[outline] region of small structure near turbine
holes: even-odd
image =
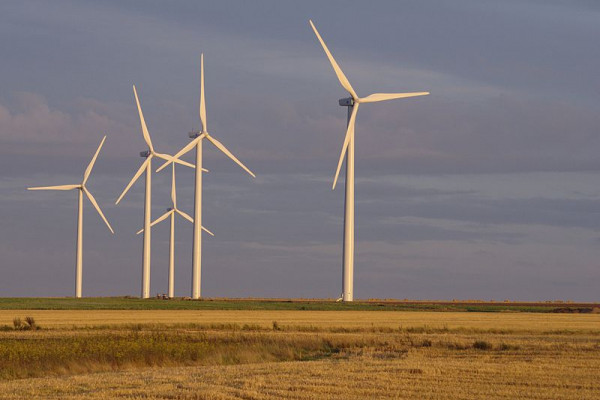
[[[40,187],[31,187],[27,190],[62,190],[62,191],[78,189],[78,219],[77,228],[76,251],[76,271],[75,298],[82,298],[82,253],[83,231],[83,194],[85,194],[107,226],[114,235],[113,229],[104,215],[93,195],[89,191],[86,187],[87,182],[99,153],[107,136],[104,136],[97,150],[84,173],[83,180],[80,184],[52,186]]]
[[[169,160],[156,170],[157,172],[163,169],[170,163],[177,160],[195,147],[196,151],[195,190],[194,211],[193,262],[192,271],[192,283],[191,298],[196,299],[201,298],[201,253],[202,205],[202,142],[205,138],[220,150],[253,177],[255,177],[254,173],[252,172],[242,163],[218,140],[209,134],[207,127],[205,95],[204,90],[204,70],[203,53],[201,56],[201,82],[199,114],[202,127],[202,131],[195,133],[190,133],[190,136],[193,140],[177,153],[173,156],[174,160]]]
[[[353,301],[354,248],[354,177],[355,173],[354,166],[354,140],[356,115],[360,104],[403,98],[427,95],[430,92],[398,93],[377,93],[361,98],[356,93],[324,42],[312,21],[308,20],[311,26],[323,48],[333,68],[340,83],[346,91],[348,91],[351,97],[338,100],[340,106],[348,107],[348,118],[347,129],[332,188],[335,188],[343,161],[346,160],[345,203],[344,230],[343,255],[343,282],[342,301]]]
[[[178,214],[192,223],[194,222],[193,218],[186,213],[180,210],[177,206],[176,191],[175,168],[175,163],[172,163],[172,186],[171,191],[172,207],[168,209],[165,213],[150,224],[151,227],[161,222],[170,216],[170,230],[169,263],[168,286],[168,298],[174,298],[174,267],[175,225],[175,214]],[[214,234],[206,228],[202,227],[203,230],[212,236],[214,236]],[[141,229],[136,233],[138,234],[142,233],[145,229]]]
[[[144,171],[146,172],[145,193],[144,222],[143,254],[142,263],[142,277],[141,298],[149,298],[150,294],[150,267],[151,245],[151,231],[150,227],[151,221],[151,167],[153,157],[157,157],[165,160],[172,161],[195,169],[194,165],[181,160],[173,159],[171,155],[156,152],[153,147],[140,104],[135,86],[134,84],[133,89],[139,115],[143,137],[149,149],[140,153],[145,160],[114,204],[118,204],[128,191],[133,184],[141,175]]]

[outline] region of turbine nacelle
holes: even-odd
[[[339,105],[342,106],[353,106],[355,102],[355,101],[352,97],[348,97],[348,98],[339,99]]]
[[[198,130],[196,131],[192,131],[188,133],[189,138],[194,139],[199,136],[200,136],[202,132]]]
[[[150,150],[147,150],[140,152],[140,157],[145,158],[149,157],[151,155],[151,151]]]

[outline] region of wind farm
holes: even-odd
[[[594,6],[581,4],[432,2],[263,2],[92,3],[92,1],[0,5],[1,44],[5,56],[0,66],[0,399],[179,399],[183,400],[284,399],[536,399],[597,400],[600,396],[599,228],[600,224],[600,104],[594,83],[600,61],[595,38],[600,34]]]

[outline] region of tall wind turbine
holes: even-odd
[[[167,209],[166,213],[165,213],[150,224],[151,227],[161,222],[170,216],[170,231],[169,264],[168,287],[168,294],[169,298],[174,298],[174,250],[175,240],[174,236],[175,232],[175,215],[178,214],[192,223],[194,222],[193,218],[186,213],[178,209],[176,197],[175,163],[172,163],[172,188],[171,192],[172,204],[172,208]],[[215,235],[207,229],[202,227],[203,230],[212,236]],[[145,230],[142,229],[136,233],[139,234]]]
[[[115,204],[118,204],[128,191],[133,184],[141,175],[145,171],[146,175],[145,190],[144,225],[142,272],[142,279],[141,298],[149,298],[150,294],[150,267],[151,245],[151,232],[150,228],[151,220],[151,168],[152,158],[155,157],[174,162],[194,168],[194,165],[181,160],[175,159],[171,156],[166,154],[156,152],[153,147],[140,104],[135,86],[134,84],[133,89],[140,119],[143,137],[149,149],[140,153],[140,156],[146,159],[145,160],[133,177],[117,200]]]
[[[78,298],[82,298],[82,257],[83,225],[83,195],[84,193],[95,208],[113,235],[114,233],[113,229],[104,215],[98,204],[93,196],[86,187],[87,181],[100,151],[107,136],[104,136],[97,150],[84,173],[83,180],[80,184],[39,187],[31,187],[27,190],[62,190],[62,191],[78,189],[78,220],[77,229],[76,252],[76,274],[75,297]]]
[[[361,98],[356,93],[324,42],[312,21],[309,20],[311,26],[323,48],[335,72],[340,83],[352,97],[340,99],[338,105],[348,107],[348,116],[347,129],[332,188],[335,188],[343,161],[346,160],[345,203],[343,256],[343,282],[342,301],[353,301],[354,248],[354,177],[355,173],[354,158],[354,144],[356,115],[360,104],[410,97],[428,95],[430,92],[398,93],[377,93]]]
[[[196,151],[195,190],[194,213],[194,225],[192,283],[192,298],[197,299],[201,297],[201,246],[202,200],[202,140],[206,139],[220,150],[253,177],[256,176],[242,163],[218,140],[209,134],[207,127],[206,110],[204,87],[204,70],[203,53],[201,56],[201,81],[200,104],[199,111],[202,128],[201,132],[190,132],[190,138],[194,139],[176,154],[173,159],[177,160],[195,147]],[[169,160],[160,167],[157,172],[166,167],[173,160]]]

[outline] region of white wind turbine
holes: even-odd
[[[194,165],[181,160],[175,160],[171,155],[156,152],[153,147],[140,104],[135,86],[134,84],[133,89],[140,119],[143,137],[148,146],[148,150],[141,152],[140,156],[146,158],[140,167],[117,200],[115,204],[118,204],[128,191],[133,184],[141,175],[144,171],[146,172],[145,193],[144,222],[143,254],[142,271],[142,281],[141,298],[149,298],[150,292],[150,267],[151,245],[151,232],[150,228],[151,220],[151,166],[153,157],[157,157],[166,160],[176,162],[195,169]]]
[[[354,246],[354,177],[355,173],[354,166],[354,144],[356,115],[360,104],[410,97],[428,95],[430,92],[398,93],[376,93],[362,98],[357,95],[337,63],[311,20],[309,20],[310,24],[323,48],[335,72],[340,83],[352,97],[339,100],[339,105],[348,107],[348,118],[347,129],[332,188],[335,188],[344,158],[346,159],[345,205],[343,259],[343,282],[342,301],[353,301]]]
[[[61,190],[63,191],[77,189],[79,190],[78,201],[78,220],[77,229],[76,252],[76,279],[75,298],[81,298],[82,294],[82,252],[83,230],[83,195],[84,193],[95,208],[112,233],[114,234],[113,229],[104,215],[98,204],[93,196],[86,187],[86,183],[105,140],[107,136],[104,136],[97,150],[85,171],[81,184],[65,185],[41,187],[31,187],[27,190]]]
[[[175,155],[173,159],[177,160],[195,147],[196,151],[195,190],[194,211],[194,224],[192,282],[192,299],[198,299],[201,295],[201,246],[202,200],[202,140],[206,139],[229,157],[253,177],[256,176],[242,163],[219,141],[210,134],[207,129],[206,109],[204,89],[204,72],[203,53],[201,56],[201,81],[200,104],[199,111],[202,128],[201,132],[190,132],[190,138],[194,139]],[[157,172],[163,169],[174,160],[169,160],[156,170]]]
[[[175,172],[175,163],[172,163],[172,188],[171,192],[172,208],[167,209],[165,213],[150,224],[151,227],[161,222],[170,216],[170,232],[169,263],[168,286],[168,294],[169,298],[174,298],[174,250],[175,240],[174,236],[175,232],[175,214],[178,214],[192,223],[194,222],[193,218],[186,213],[180,210],[177,206]],[[202,227],[203,230],[212,236],[215,235],[207,229]],[[142,229],[136,233],[139,234],[145,230]]]

